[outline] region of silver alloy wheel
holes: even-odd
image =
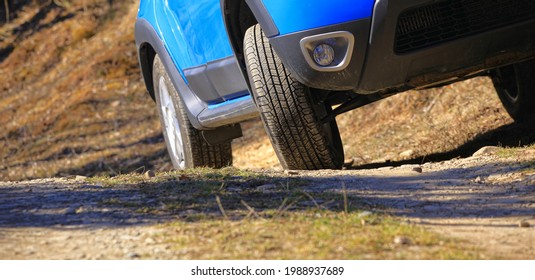
[[[165,79],[162,75],[159,80],[159,87],[158,91],[159,93],[161,110],[163,117],[164,128],[166,132],[169,147],[171,149],[170,153],[175,161],[178,163],[180,169],[185,169],[186,165],[185,160],[183,140],[177,115],[173,101],[169,93],[165,80]]]

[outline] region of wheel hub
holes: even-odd
[[[184,147],[179,122],[177,118],[175,107],[172,99],[169,93],[169,91],[165,82],[165,78],[162,76],[159,80],[159,91],[160,103],[164,126],[164,129],[166,133],[171,156],[178,164],[181,170],[185,168],[185,164]]]

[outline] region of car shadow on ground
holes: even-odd
[[[174,221],[194,222],[223,219],[222,211],[231,219],[239,220],[250,216],[251,212],[265,218],[272,218],[281,212],[320,211],[344,212],[346,208],[350,211],[368,211],[391,214],[411,218],[433,219],[438,218],[502,218],[535,215],[535,206],[533,202],[535,187],[532,183],[519,181],[514,183],[480,183],[476,179],[491,168],[494,176],[504,175],[521,170],[531,163],[511,163],[480,165],[467,168],[457,168],[434,172],[398,174],[401,167],[379,175],[363,175],[356,171],[334,171],[332,175],[318,177],[312,173],[304,172],[289,177],[278,173],[243,175],[233,173],[223,174],[218,171],[210,171],[201,175],[189,176],[179,173],[168,175],[164,178],[144,179],[141,175],[133,182],[129,179],[124,182],[78,182],[74,180],[44,180],[18,184],[4,184],[0,186],[0,228],[41,227],[60,227],[103,228],[159,224]]]

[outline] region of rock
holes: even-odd
[[[415,167],[411,170],[418,173],[422,173],[423,171],[424,170],[420,167]]]
[[[350,158],[352,159],[345,160],[343,166],[347,168],[350,167],[352,167],[355,161],[355,159],[354,158]]]
[[[474,182],[480,184],[484,183],[484,179],[482,179],[479,175],[475,180],[474,178]]]
[[[75,214],[80,214],[84,212],[85,210],[86,209],[82,206],[79,207],[75,209]]]
[[[149,237],[145,239],[145,244],[151,245],[149,244],[155,244],[156,242],[153,238]]]
[[[383,167],[377,168],[378,171],[386,171],[394,169],[394,167],[392,166],[387,166]]]
[[[154,171],[150,170],[144,173],[144,177],[148,179],[155,177],[155,175]]]
[[[78,207],[70,207],[66,209],[63,214],[66,215],[72,215],[76,214],[76,211]]]
[[[394,239],[394,244],[401,245],[409,245],[411,244],[411,240],[407,237],[403,236],[396,236]]]
[[[409,159],[413,157],[415,153],[414,150],[408,150],[406,151],[405,151],[399,154],[399,157],[403,159]]]
[[[526,228],[530,227],[531,226],[529,222],[525,221],[521,221],[519,224],[519,227]]]
[[[501,148],[494,146],[485,146],[480,149],[473,154],[473,157],[475,157],[487,155],[491,155],[495,153]]]
[[[74,179],[77,181],[83,181],[87,179],[87,178],[86,176],[76,175]]]
[[[140,258],[141,257],[138,253],[134,252],[130,252],[127,254],[127,258],[132,259]]]
[[[289,175],[298,175],[299,173],[299,172],[292,170],[284,170],[284,174]]]
[[[364,211],[360,212],[357,216],[359,218],[361,218],[374,214],[370,211]]]

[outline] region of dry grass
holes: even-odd
[[[310,212],[290,213],[281,217],[268,219],[254,219],[234,221],[220,220],[221,221],[205,220],[194,223],[180,222],[165,225],[164,240],[172,245],[179,254],[181,259],[474,259],[478,256],[464,244],[441,238],[416,226],[404,225],[393,219],[386,217],[374,217],[360,218],[358,213],[345,214],[330,212]],[[411,240],[411,246],[403,246],[393,242],[398,235]],[[362,221],[373,221],[372,225]]]
[[[249,172],[233,168],[226,168],[221,170],[201,169],[162,173],[150,180],[141,175],[130,174],[121,176],[91,178],[91,182],[110,187],[131,186],[138,189],[153,202],[147,203],[147,199],[122,201],[118,199],[107,199],[100,202],[108,207],[124,207],[143,214],[165,215],[172,214],[174,220],[157,225],[161,232],[153,238],[159,243],[168,245],[179,259],[472,259],[481,258],[481,250],[462,240],[448,239],[428,231],[417,225],[403,222],[399,219],[381,213],[379,209],[371,209],[357,196],[348,194],[339,188],[326,191],[313,191],[308,188],[311,183],[304,178],[285,178],[276,173],[265,173]],[[363,211],[367,209],[375,212]]]
[[[151,100],[146,94],[140,78],[134,44],[133,29],[137,8],[137,1],[125,1],[110,7],[106,0],[85,1],[85,7],[73,2],[69,6],[59,7],[53,2],[26,6],[18,18],[2,27],[2,33],[10,34],[9,39],[2,41],[1,47],[16,44],[15,48],[0,66],[0,122],[2,126],[0,133],[0,180],[14,180],[72,174],[121,173],[146,165],[150,168],[152,162],[161,162],[160,158],[164,153],[160,137],[159,126]]]
[[[370,163],[407,160],[399,154],[412,149],[412,158],[424,157],[431,154],[448,152],[483,134],[513,122],[503,108],[489,78],[477,78],[440,88],[417,91],[408,91],[339,116],[337,120],[341,133],[347,159],[354,159],[357,166]],[[245,124],[244,138],[236,141],[237,151],[240,157],[235,160],[235,165],[242,168],[269,168],[278,167],[278,162],[272,149],[268,149],[270,144],[259,120]]]

